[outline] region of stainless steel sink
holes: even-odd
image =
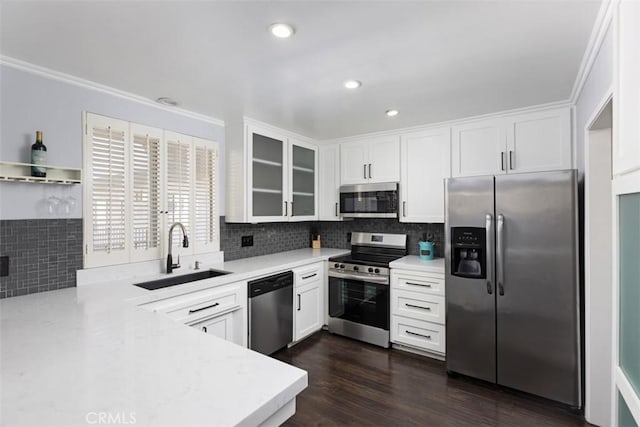
[[[228,274],[232,272],[210,269],[192,273],[181,275],[172,276],[161,279],[139,283],[135,283],[134,285],[148,290],[155,290],[192,282],[216,277]]]

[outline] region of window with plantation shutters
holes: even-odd
[[[161,152],[162,130],[131,124],[130,130],[131,134],[131,217],[130,226],[132,242],[131,257],[133,261],[157,259],[162,257],[161,244],[162,233],[161,216],[161,181],[162,177],[161,164]]]
[[[188,236],[191,236],[192,182],[191,174],[192,174],[191,138],[171,132],[165,132],[166,156],[166,183],[165,181],[167,213],[166,225],[168,229],[175,222],[181,222],[187,231]],[[173,232],[173,236],[172,240],[174,249],[181,247],[182,241],[182,232],[180,228],[176,227]]]
[[[172,224],[179,222],[185,226],[190,243],[188,248],[182,248],[183,238],[181,228],[174,229],[172,254],[175,262],[180,254],[187,255],[219,251],[218,221],[217,217],[218,147],[216,143],[164,130],[92,114],[87,112],[85,117],[84,168],[84,209],[85,267],[94,267],[134,262],[165,259],[168,252],[168,231]]]
[[[195,163],[194,192],[194,223],[193,238],[196,250],[199,251],[210,248],[217,243],[217,221],[216,214],[217,210],[216,197],[217,155],[217,146],[209,142],[201,140],[194,139]]]
[[[88,196],[85,200],[85,221],[90,221],[85,249],[89,266],[95,266],[127,262],[129,258],[128,248],[127,217],[128,182],[127,157],[128,123],[123,121],[88,114],[86,125],[86,157],[90,166],[85,169],[87,177]]]

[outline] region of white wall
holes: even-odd
[[[600,49],[586,80],[575,106],[576,152],[576,165],[578,169],[581,183],[581,203],[580,209],[581,223],[584,224],[584,189],[582,185],[584,181],[586,140],[585,129],[612,87],[613,81],[613,41],[612,26],[610,25],[604,38]],[[604,329],[596,327],[586,331],[586,349],[590,365],[586,367],[585,373],[589,387],[586,391],[585,400],[585,414],[588,421],[604,426],[608,425],[610,406],[610,389],[611,385],[610,368],[606,361],[611,359],[611,339],[606,327]],[[589,317],[589,321],[592,325],[611,317],[610,298],[598,299],[598,295],[604,295],[611,290],[611,279],[607,282],[598,282],[598,290],[585,307],[585,315]],[[584,248],[584,233],[581,229],[581,248]],[[596,259],[585,259],[584,263],[600,262]]]
[[[86,111],[174,131],[219,142],[221,147],[220,166],[220,215],[224,215],[225,164],[224,157],[225,130],[222,126],[137,102],[97,90],[46,77],[5,65],[0,65],[0,160],[18,162],[30,162],[30,146],[35,140],[35,130],[44,131],[44,142],[48,149],[48,163],[52,165],[82,168],[82,112]],[[60,217],[60,215],[48,215],[43,209],[43,201],[50,196],[65,197],[73,196],[78,202],[74,212],[66,217],[81,218],[82,191],[79,185],[70,186],[0,182],[0,219],[23,219]]]

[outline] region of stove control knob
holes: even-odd
[[[345,265],[344,264],[340,264],[339,268],[340,267],[341,268],[345,268]]]
[[[359,267],[358,266],[354,266],[353,269],[355,271],[359,271]]]
[[[371,273],[375,270],[373,268],[369,267],[368,270],[369,273]]]
[[[340,264],[339,263],[335,263],[334,265],[334,269],[335,267],[336,269],[340,267]]]
[[[380,273],[380,269],[378,268],[376,268],[375,271],[376,275],[378,273]]]

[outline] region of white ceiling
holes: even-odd
[[[449,1],[233,1],[123,1],[1,1],[0,32],[2,54],[153,99],[164,95],[178,100],[183,108],[229,121],[244,115],[312,137],[323,139],[429,123],[568,99],[600,4],[600,0],[554,1],[545,0]],[[271,37],[266,28],[275,21],[286,21],[296,27],[295,37],[283,41]],[[362,88],[348,92],[341,84],[350,77],[363,81]],[[390,119],[383,113],[390,108],[400,109],[400,115]]]

